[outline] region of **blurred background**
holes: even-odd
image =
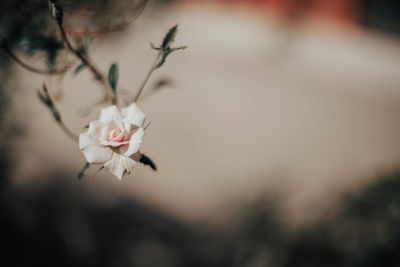
[[[70,70],[62,75],[37,75],[17,65],[5,49],[0,50],[0,167],[0,220],[3,245],[0,261],[3,266],[333,266],[400,266],[400,141],[400,2],[393,0],[148,0],[90,1],[60,0],[65,19],[64,26],[75,46],[85,51],[104,73],[117,61],[120,70],[119,93],[122,100],[134,95],[156,55],[149,43],[159,44],[170,26],[180,24],[175,46],[188,45],[188,49],[176,52],[168,58],[166,65],[152,76],[140,103],[151,124],[146,133],[142,150],[156,162],[159,172],[140,166],[121,182],[107,172],[90,168],[81,180],[76,177],[86,161],[76,144],[66,137],[36,95],[43,82],[47,84],[66,123],[76,133],[83,132],[85,124],[98,117],[100,107],[93,107],[103,95],[87,69],[74,73],[79,61],[66,52],[55,23],[49,16],[47,0],[3,0],[0,4],[0,33],[13,53],[24,62],[39,69],[57,69],[69,66]]]

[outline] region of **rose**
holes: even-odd
[[[144,134],[143,124],[145,119],[145,115],[134,102],[130,106],[120,109],[114,105],[102,109],[100,115],[99,120],[95,120],[90,123],[88,131],[79,135],[79,146],[87,161],[94,164],[103,164],[104,168],[121,180],[125,174],[130,174],[133,169],[140,159],[141,155],[139,149],[142,142],[142,138]]]

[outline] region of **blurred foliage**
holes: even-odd
[[[208,236],[152,208],[131,200],[126,199],[114,200],[108,203],[89,196],[82,187],[74,186],[67,182],[70,176],[60,178],[60,174],[69,172],[57,171],[46,175],[52,178],[50,183],[40,185],[40,177],[34,177],[35,184],[27,184],[25,188],[7,192],[7,200],[0,211],[2,225],[1,230],[2,242],[7,243],[6,251],[3,251],[2,262],[8,262],[7,266],[165,266],[229,266],[229,262],[224,262],[228,254],[223,258],[224,251],[214,251],[219,258],[211,257],[210,245],[221,249],[225,248],[216,236]]]
[[[255,266],[307,267],[334,266],[343,267],[356,266],[381,266],[390,267],[400,266],[400,232],[398,228],[400,217],[400,172],[380,178],[378,182],[345,197],[335,216],[321,220],[295,231],[286,227],[272,202],[261,200],[243,208],[243,212],[227,221],[217,229],[201,225],[195,225],[184,223],[160,211],[130,199],[114,199],[110,201],[100,200],[78,185],[70,183],[68,172],[59,171],[45,175],[50,181],[36,177],[32,178],[33,183],[8,191],[0,205],[2,241],[8,245],[1,258],[9,266],[173,266]]]
[[[31,56],[36,52],[45,52],[47,55],[47,60],[50,65],[54,65],[56,56],[58,51],[63,48],[62,42],[57,39],[56,32],[56,28],[51,23],[48,13],[48,6],[46,1],[39,1],[35,0],[31,1],[9,1],[5,0],[0,2],[0,34],[6,39],[9,46],[23,51],[27,55]],[[4,62],[4,58],[2,58],[0,64]]]
[[[4,37],[11,49],[17,49],[22,51],[28,56],[32,56],[36,52],[42,52],[46,54],[47,60],[46,64],[53,68],[56,63],[58,53],[62,50],[64,46],[59,36],[56,25],[49,15],[48,5],[47,1],[39,0],[2,0],[0,3],[0,36]],[[77,1],[73,0],[60,1],[65,14],[65,27],[70,37],[77,43],[78,47],[82,47],[87,53],[87,46],[91,39],[101,36],[110,32],[123,30],[141,14],[148,0],[121,0],[117,1],[105,0],[96,1],[82,0]]]
[[[397,0],[360,0],[361,6],[361,21],[366,27],[376,29],[393,33],[400,34],[400,2]]]

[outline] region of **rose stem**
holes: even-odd
[[[140,99],[139,98],[145,87],[145,86],[147,83],[150,77],[156,68],[154,63],[153,66],[151,68],[148,72],[137,93],[134,99],[133,98],[133,102],[137,103],[136,102]]]
[[[82,63],[86,65],[93,74],[96,81],[97,81],[102,84],[105,90],[106,95],[105,96],[105,101],[110,100],[112,104],[116,104],[116,96],[108,84],[108,83],[104,77],[104,76],[90,60],[77,49],[74,48],[68,38],[64,28],[61,21],[60,23],[57,23],[63,40],[67,46],[68,50],[70,50],[74,55],[80,59]]]
[[[46,85],[44,83],[43,85],[43,89],[46,96],[50,102],[50,106],[48,105],[49,109],[50,108],[58,114],[58,118],[56,118],[56,121],[60,127],[63,132],[69,137],[75,141],[79,141],[79,137],[75,134],[67,127],[63,121],[62,117],[60,113],[56,107],[53,100],[52,100],[49,92]]]
[[[59,75],[65,73],[68,69],[68,67],[65,68],[60,70],[44,70],[38,69],[29,65],[25,63],[14,54],[7,44],[3,44],[3,47],[2,47],[9,56],[17,63],[22,67],[26,69],[31,72],[39,74],[48,75]]]
[[[62,120],[58,123],[63,132],[69,137],[75,141],[79,141],[79,137],[75,134],[66,126]]]

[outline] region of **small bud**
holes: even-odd
[[[174,42],[177,32],[178,25],[176,25],[170,29],[164,38],[161,47],[161,49],[165,50],[169,49],[171,44]]]
[[[167,57],[173,52],[188,48],[185,46],[178,47],[176,48],[172,48],[170,47],[173,43],[175,39],[177,33],[178,27],[178,25],[176,25],[170,29],[165,36],[160,47],[156,47],[152,44],[151,43],[151,48],[155,50],[159,51],[159,53],[155,63],[153,67],[155,69],[157,69],[164,65],[165,62]]]
[[[54,20],[55,19],[60,25],[62,23],[63,17],[63,12],[61,7],[58,3],[57,0],[49,0],[49,10],[50,14]]]

